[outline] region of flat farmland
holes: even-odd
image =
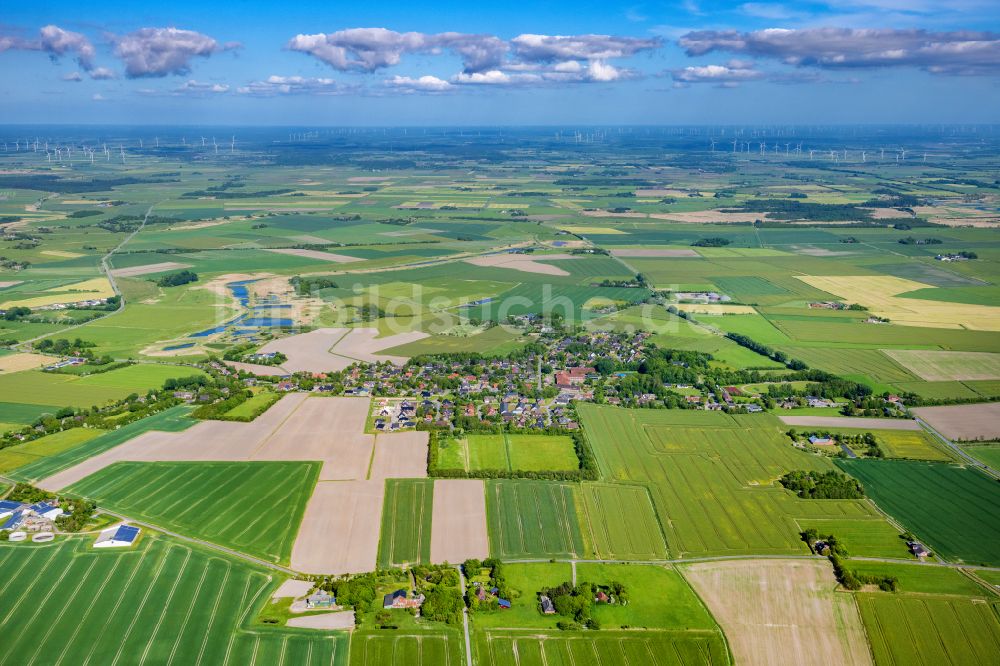
[[[67,450],[72,449],[101,435],[105,431],[89,428],[74,428],[42,437],[33,441],[0,449],[0,473],[5,474],[15,469],[38,462],[47,457],[59,454]]]
[[[378,564],[380,568],[388,568],[410,564],[425,563],[430,561],[430,548],[433,490],[433,479],[387,479],[383,508],[381,532],[379,545]]]
[[[79,464],[94,456],[98,455],[142,434],[150,431],[179,432],[198,423],[187,417],[192,408],[183,404],[163,411],[135,422],[122,426],[116,430],[99,433],[97,437],[87,440],[81,444],[35,461],[31,461],[12,471],[10,475],[17,480],[33,483]]]
[[[793,358],[801,360],[811,367],[821,369],[835,374],[867,376],[877,382],[902,382],[913,381],[918,377],[907,368],[889,356],[884,351],[875,349],[829,348],[806,346],[778,345],[780,349]],[[835,323],[833,331],[837,330]]]
[[[1000,354],[984,352],[956,352],[946,351],[889,349],[884,352],[922,379],[928,381],[992,380],[1000,378]]]
[[[623,481],[647,488],[671,553],[675,557],[713,556],[718,555],[803,553],[807,549],[799,537],[798,521],[815,518],[846,519],[879,518],[873,507],[861,501],[845,500],[803,501],[774,483],[785,472],[799,469],[823,471],[833,469],[829,460],[793,448],[781,432],[778,419],[768,416],[731,416],[712,412],[680,410],[630,410],[583,404],[577,408],[605,479]]]
[[[0,395],[17,397],[17,402],[40,405],[88,407],[123,398],[132,393],[143,393],[149,389],[160,389],[166,379],[205,374],[196,368],[166,365],[153,365],[141,364],[83,377],[70,374],[60,374],[34,370],[0,376]]]
[[[601,559],[631,559],[640,560],[665,558],[667,553],[666,543],[648,491],[645,487],[622,484],[584,483],[579,491],[581,498],[580,522],[588,545],[594,557]]]
[[[579,468],[579,461],[572,438],[564,435],[480,434],[473,433],[466,436],[468,463],[467,470],[545,471],[571,471]]]
[[[298,462],[204,462],[186,463],[164,462],[139,463],[119,462],[67,488],[65,492],[96,500],[100,505],[172,530],[209,541],[277,563],[287,563],[305,507],[319,474],[319,464]]]
[[[834,535],[851,556],[901,558],[909,556],[909,551],[899,531],[882,517],[867,519],[802,519],[797,521],[802,531],[814,527],[822,537]]]
[[[981,439],[990,440],[1000,438],[1000,403],[984,403],[980,404],[957,405],[915,408],[913,412],[945,436],[953,440],[974,440]]]
[[[737,663],[780,665],[827,664],[834,666],[846,664],[872,664],[865,633],[853,596],[834,592],[837,584],[829,563],[824,560],[807,561],[799,560],[751,560],[691,564],[683,567],[682,572],[721,625]]]
[[[353,635],[350,642],[350,663],[354,666],[383,666],[387,664],[421,664],[439,666],[465,666],[463,637],[459,632],[450,632],[390,633],[378,633],[358,632]]]
[[[491,480],[486,482],[486,493],[491,555],[506,559],[546,557],[580,557],[584,555],[584,546],[576,511],[577,486],[571,484],[528,480]]]
[[[271,572],[166,537],[146,533],[132,549],[93,550],[91,537],[72,537],[41,546],[0,544],[0,565],[7,574],[0,586],[0,628],[4,636],[3,664],[49,664],[54,665],[132,663],[234,665],[293,663],[320,666],[346,660],[349,639],[347,633],[323,633],[250,624],[257,610],[277,584]]]
[[[884,461],[870,460],[836,460],[839,467],[862,482],[867,495],[881,508],[926,541],[931,550],[949,560],[971,563],[1000,564],[1000,488],[996,482],[974,469],[941,463],[929,463],[913,461]],[[920,497],[915,500],[915,491]]]
[[[458,563],[470,558],[486,558],[489,553],[489,543],[484,485],[482,480],[448,479],[434,480],[434,499],[432,517],[431,560],[436,563],[447,562]]]
[[[996,663],[1000,660],[1000,626],[996,602],[954,596],[901,594],[891,595],[873,592],[856,594],[858,603],[877,665],[914,664],[933,666],[948,664],[956,666]]]
[[[725,665],[731,663],[725,644],[720,636],[709,633],[700,635],[692,632],[640,631],[617,632],[609,631],[579,633],[569,632],[526,635],[522,632],[503,630],[476,630],[474,634],[473,650],[476,664],[483,666],[601,666],[607,664],[619,664],[625,666],[660,666]]]

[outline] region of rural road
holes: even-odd
[[[472,666],[471,642],[470,638],[469,621],[469,611],[468,607],[463,605],[463,616],[464,636],[467,666]],[[464,599],[466,591],[466,580],[461,565],[457,567],[460,576],[461,592]]]
[[[971,456],[958,445],[954,443],[939,432],[918,416],[914,416],[914,419],[926,430],[935,436],[959,456],[971,465],[982,470],[995,479],[1000,480],[1000,472],[986,464]]]
[[[111,257],[143,229],[156,204],[152,204],[147,210],[140,225],[117,245],[106,253],[101,259],[100,265],[102,273],[107,277],[115,295],[120,297],[117,309],[90,320],[25,340],[18,343],[17,347],[27,348],[33,342],[82,327],[93,322],[113,315],[122,312],[125,306],[125,300],[112,273],[108,262]]]

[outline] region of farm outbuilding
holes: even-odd
[[[140,532],[140,528],[126,525],[121,525],[102,531],[94,545],[95,548],[119,547],[127,547],[132,545]]]

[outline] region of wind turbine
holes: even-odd
[[[862,151],[861,156],[862,154],[862,161],[863,163],[866,162],[866,151]]]
[[[206,137],[202,136],[201,139],[202,148],[206,146]]]
[[[711,152],[715,152],[716,143],[717,142],[713,139],[710,140]]]
[[[736,148],[738,140],[739,139],[734,138],[732,142],[733,146],[733,152],[735,155],[736,151]]]
[[[810,149],[809,152],[809,159],[812,160],[815,152],[815,149]]]
[[[231,141],[231,154],[235,154],[235,136],[232,136]]]
[[[125,152],[123,146],[124,145],[120,145],[120,155],[123,166],[125,163]]]

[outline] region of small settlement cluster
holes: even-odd
[[[59,505],[59,500],[47,501],[30,504],[5,499],[0,501],[0,532],[5,532],[8,541],[15,542],[26,541],[30,532],[32,542],[41,543],[53,541],[56,531],[55,520],[65,513]],[[93,546],[99,548],[132,546],[141,530],[133,526],[119,524],[101,531]]]

